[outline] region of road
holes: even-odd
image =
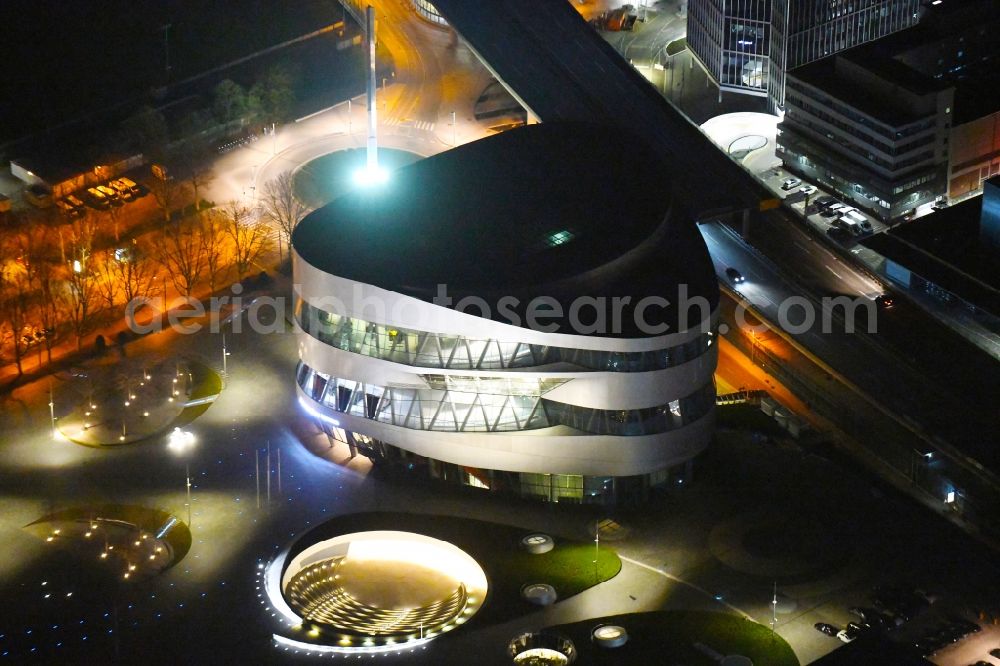
[[[645,11],[641,6],[636,10],[641,18],[645,13],[645,21],[637,21],[632,31],[610,32],[601,31],[601,35],[627,60],[637,67],[647,67],[653,63],[663,64],[667,57],[661,51],[670,43],[686,36],[686,15],[681,15],[682,0],[665,0],[649,4]]]
[[[996,477],[966,459],[966,454],[984,462],[995,462],[996,453],[982,434],[996,431],[999,424],[997,413],[982,402],[982,395],[996,395],[996,376],[975,365],[965,366],[960,362],[981,352],[971,348],[964,354],[955,354],[954,345],[963,343],[942,326],[926,325],[926,314],[900,303],[888,311],[878,311],[877,330],[866,332],[867,318],[859,317],[857,333],[845,333],[843,316],[829,319],[833,326],[824,331],[817,313],[817,324],[788,336],[831,369],[819,377],[831,374],[866,397],[866,421],[896,422],[892,439],[862,436],[864,443],[903,471],[909,469],[914,449],[948,452],[947,470],[940,471],[967,500],[966,508],[971,516],[978,505],[981,516],[997,495]],[[739,294],[771,322],[779,321],[781,305],[800,301],[820,310],[819,298],[842,294],[846,278],[859,299],[868,299],[866,280],[821,247],[796,234],[792,221],[785,221],[791,228],[773,228],[757,232],[763,246],[759,251],[719,224],[700,225],[721,281],[729,283],[724,271],[727,266],[737,267],[747,280],[738,286]],[[824,414],[832,421],[855,422],[858,414]],[[788,306],[793,327],[801,322],[800,308]],[[938,359],[944,344],[949,345],[948,360],[955,359],[954,367]],[[781,269],[762,254],[778,254],[785,262]],[[796,389],[815,389],[815,385],[823,386],[828,377]],[[970,376],[981,377],[977,384],[962,380]],[[943,502],[946,488],[939,488],[939,499]]]
[[[474,114],[474,102],[492,80],[491,75],[451,31],[437,27],[419,18],[405,0],[378,0],[373,2],[378,20],[378,89],[376,99],[380,145],[428,156],[492,134],[487,123],[477,123]],[[208,188],[208,198],[221,202],[237,199],[252,202],[269,179],[286,170],[294,170],[311,160],[333,151],[365,146],[367,121],[365,95],[360,95],[308,115],[278,128],[275,134],[224,155],[213,165],[215,177]]]

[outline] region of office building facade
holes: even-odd
[[[692,52],[722,91],[768,96],[769,108],[776,111],[784,107],[785,74],[793,68],[879,38],[914,25],[920,19],[920,0],[689,0],[687,40]]]

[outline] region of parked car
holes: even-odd
[[[812,185],[807,184],[799,187],[799,192],[805,195],[810,195],[816,191],[816,187]]]
[[[118,180],[113,180],[109,182],[108,186],[117,192],[117,193],[122,199],[127,201],[132,199],[134,195],[131,189],[123,183]]]
[[[862,213],[855,208],[851,207],[847,207],[842,213],[842,215],[851,221],[855,222],[859,224],[867,219]]]
[[[130,179],[126,177],[122,177],[118,179],[118,182],[125,186],[131,191],[133,195],[139,196],[141,192],[140,188],[135,182]]]
[[[837,203],[837,199],[831,196],[827,195],[823,195],[815,199],[814,204],[821,209],[826,209],[833,205],[833,204]]]
[[[848,612],[859,618],[862,622],[874,627],[879,627],[885,629],[893,628],[897,625],[891,622],[890,618],[873,608],[861,607],[851,607]]]
[[[731,267],[727,267],[725,270],[725,274],[733,284],[739,284],[745,282],[745,279],[739,271]]]
[[[838,632],[837,637],[843,642],[847,643],[851,642],[866,631],[870,629],[870,625],[850,622],[845,629]]]
[[[826,233],[835,240],[842,242],[852,239],[850,232],[845,229],[838,227],[832,226],[828,228]]]
[[[880,294],[875,297],[874,301],[877,307],[883,309],[887,309],[891,308],[894,304],[894,299],[890,295],[886,294]]]
[[[36,183],[28,186],[24,191],[24,197],[29,203],[38,208],[47,208],[54,205],[54,201],[51,190],[44,186]]]
[[[71,194],[65,197],[66,202],[72,206],[79,209],[83,209],[85,205],[82,200]]]
[[[784,180],[781,185],[781,189],[785,191],[791,190],[801,185],[801,180],[795,177],[791,177]]]
[[[77,217],[83,213],[64,199],[60,199],[55,202],[60,211],[68,217]]]
[[[109,200],[104,194],[95,188],[87,188],[86,193],[88,198],[88,202],[95,208],[103,209],[109,207]]]
[[[814,624],[814,628],[822,633],[826,634],[827,636],[836,637],[839,631],[837,627],[831,624],[819,622],[819,623]]]
[[[103,185],[98,185],[95,189],[102,193],[110,202],[119,202],[119,196],[117,192],[111,188],[107,186]]]

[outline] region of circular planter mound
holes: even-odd
[[[616,625],[599,625],[593,629],[591,636],[593,642],[597,645],[603,648],[615,648],[620,647],[626,643],[628,639],[627,631],[623,627]]]
[[[555,588],[551,585],[543,583],[530,583],[521,588],[521,595],[523,599],[533,604],[541,606],[549,606],[557,600],[557,594]]]
[[[523,666],[566,666],[575,662],[577,655],[576,647],[568,637],[548,632],[539,633],[525,633],[513,639],[508,645],[508,654],[512,659],[512,663]]]
[[[723,658],[720,663],[720,666],[753,666],[753,661],[746,656],[738,655],[730,655]]]
[[[191,535],[188,527],[177,518],[162,510],[130,505],[96,505],[61,510],[42,517],[25,526],[25,530],[39,537],[48,545],[73,553],[95,571],[119,580],[132,583],[152,578],[172,567],[186,555],[191,545]]]
[[[551,551],[554,547],[554,541],[552,537],[546,534],[540,533],[534,533],[526,536],[521,539],[521,547],[530,554],[543,554]]]
[[[193,418],[208,406],[221,389],[221,381],[211,369],[198,362],[182,359],[147,364],[138,359],[123,365],[96,369],[94,377],[74,381],[68,387],[69,393],[74,394],[76,404],[70,413],[58,417],[58,430],[64,439],[83,446],[104,447],[124,445],[147,440]]]

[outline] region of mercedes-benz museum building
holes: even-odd
[[[548,501],[609,503],[640,501],[653,489],[689,479],[692,459],[707,447],[713,428],[718,288],[708,253],[694,222],[673,202],[661,162],[639,139],[611,129],[582,124],[548,123],[527,126],[465,145],[398,170],[382,185],[352,192],[311,213],[295,229],[292,240],[299,363],[296,374],[300,404],[333,435],[383,468]]]

